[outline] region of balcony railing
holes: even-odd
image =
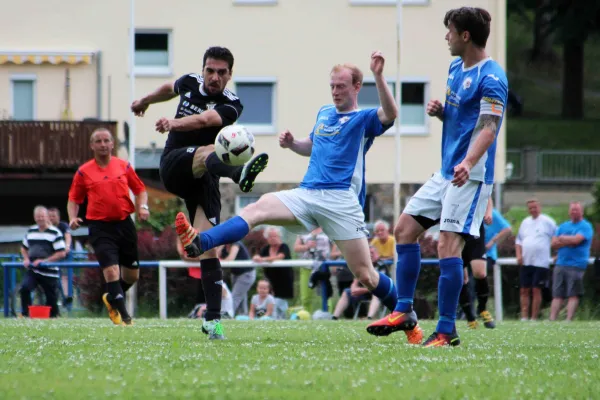
[[[89,145],[90,134],[97,128],[106,127],[116,139],[117,122],[95,121],[0,121],[0,169],[5,171],[46,169],[51,170],[73,170],[91,158],[92,154]]]
[[[507,163],[510,163],[512,174],[506,178],[508,182],[533,184],[571,184],[584,185],[600,180],[600,152],[594,151],[564,151],[528,149],[520,150],[509,150],[507,152]]]

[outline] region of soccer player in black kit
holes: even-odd
[[[228,177],[238,184],[243,193],[251,191],[256,177],[267,165],[268,155],[263,153],[256,156],[244,166],[235,167],[224,164],[214,152],[214,141],[219,131],[239,119],[243,108],[239,98],[225,87],[232,76],[234,57],[228,49],[223,47],[211,47],[204,53],[202,74],[187,74],[172,82],[166,83],[150,94],[132,103],[131,110],[138,116],[142,116],[150,104],[166,101],[179,96],[179,105],[174,119],[161,118],[156,123],[156,130],[162,133],[169,132],[160,163],[160,177],[168,191],[184,199],[193,226],[201,232],[219,224],[221,207],[219,185],[219,177]],[[224,334],[220,319],[222,288],[222,269],[215,249],[203,254],[201,261],[202,283],[206,298],[207,308],[201,331],[208,334],[210,339],[224,339]]]

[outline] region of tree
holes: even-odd
[[[584,117],[584,55],[585,43],[591,33],[599,28],[600,0],[552,0],[555,11],[554,24],[563,46],[562,106],[562,117],[570,119],[580,119]]]

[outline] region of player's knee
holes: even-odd
[[[257,202],[250,204],[243,209],[240,215],[249,225],[251,229],[252,228],[257,225],[263,222],[268,220],[270,213],[269,199],[275,196],[271,194],[267,194],[262,196]]]
[[[438,252],[440,258],[459,257],[461,256],[462,249],[464,245],[464,241],[461,236],[455,233],[451,232],[441,232],[440,235],[437,248]]]
[[[394,235],[397,244],[410,244],[417,243],[418,238],[422,231],[422,228],[418,222],[411,216],[407,214],[402,214],[394,227]]]
[[[485,265],[477,265],[472,268],[474,278],[477,279],[483,279],[487,277],[487,272],[485,268]]]
[[[529,296],[531,292],[531,288],[520,288],[520,292],[521,296]]]

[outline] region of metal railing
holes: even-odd
[[[163,260],[159,261],[140,261],[140,268],[159,268],[159,314],[162,319],[167,319],[167,268],[182,268],[197,267],[197,263],[189,263],[181,261]],[[493,270],[495,312],[497,321],[503,321],[502,290],[502,266],[517,266],[516,258],[499,258]],[[222,267],[226,268],[239,267],[293,267],[310,268],[314,265],[312,260],[282,260],[271,263],[264,263],[258,264],[251,261],[234,261],[222,262]],[[4,277],[4,316],[9,317],[9,295],[12,289],[10,276],[12,270],[23,267],[22,262],[9,261],[0,264],[3,269]],[[98,268],[98,262],[63,262],[49,263],[60,268]],[[327,312],[327,298],[325,285],[321,284],[322,310]],[[336,266],[346,265],[344,261],[327,261],[322,263],[321,268]],[[422,265],[438,265],[439,261],[435,259],[422,259]],[[594,258],[589,258],[589,264],[593,264]]]
[[[583,182],[594,182],[600,178],[600,152],[584,151],[553,151],[545,150],[538,153],[538,176],[541,181],[568,182],[576,181]]]
[[[535,184],[540,183],[556,183],[587,184],[592,183],[600,179],[600,151],[571,151],[526,149],[522,150],[508,149],[506,153],[506,160],[512,173],[507,175],[507,182]]]

